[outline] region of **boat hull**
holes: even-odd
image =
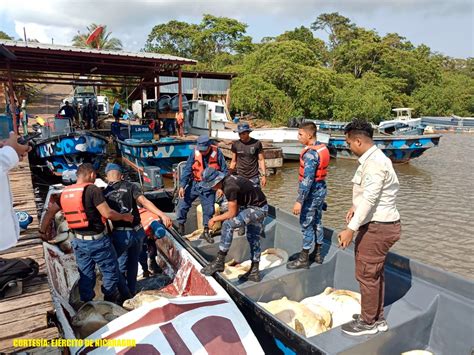
[[[385,267],[385,279],[386,283],[384,312],[390,328],[388,332],[368,337],[351,337],[343,335],[339,326],[308,339],[301,335],[260,306],[257,302],[267,302],[284,297],[297,302],[307,297],[319,294],[327,287],[331,287],[359,292],[359,286],[355,279],[354,254],[353,245],[345,250],[338,248],[337,234],[326,228],[322,254],[324,258],[323,264],[312,264],[309,269],[288,270],[285,264],[262,271],[262,281],[258,283],[250,282],[228,281],[220,272],[214,275],[216,279],[234,299],[255,331],[266,353],[302,354],[317,353],[384,353],[395,354],[416,349],[425,349],[435,353],[470,353],[473,344],[472,337],[474,326],[470,319],[474,311],[474,282],[390,252]],[[264,237],[261,241],[262,250],[269,248],[281,248],[290,255],[300,251],[302,240],[298,218],[278,209],[270,208],[270,215],[265,221]],[[204,265],[214,258],[219,248],[219,237],[215,235],[215,242],[211,244],[200,240],[192,241],[176,236],[178,240]],[[249,259],[250,253],[246,237],[235,234],[227,259],[233,259],[239,262]],[[196,223],[189,215],[186,230],[192,231]]]
[[[422,135],[418,136],[396,136],[373,137],[374,144],[383,151],[386,156],[390,158],[393,163],[405,163],[414,158],[421,156],[428,149],[438,146],[441,135]],[[358,159],[358,157],[351,152],[345,141],[345,136],[331,136],[328,146],[331,156],[335,158],[352,159]]]
[[[128,350],[140,353],[219,353],[218,350],[238,354],[248,353],[263,354],[261,347],[245,319],[225,290],[213,278],[204,276],[199,272],[201,265],[193,258],[191,254],[169,234],[156,242],[157,250],[157,261],[163,269],[163,274],[168,276],[171,282],[158,290],[163,297],[156,301],[143,304],[111,321],[84,339],[76,338],[73,320],[78,311],[69,303],[79,276],[73,253],[64,252],[55,245],[43,243],[46,269],[57,318],[61,326],[64,338],[72,340],[69,349],[71,354],[104,353],[104,349],[111,353],[122,353]],[[97,345],[109,341],[119,343],[125,339],[132,340],[137,344],[132,347],[117,345],[111,345],[106,348]],[[55,184],[50,189],[44,205],[47,206],[53,195],[59,194],[63,187]]]
[[[193,152],[196,144],[194,140],[176,140],[168,142],[153,142],[147,143],[133,142],[133,140],[120,140],[116,139],[117,151],[121,156],[124,163],[136,170],[142,172],[144,167],[153,166],[160,167],[160,174],[168,174],[172,173],[174,165],[187,159]]]
[[[63,172],[69,170],[77,170],[78,166],[84,163],[91,163],[95,169],[98,169],[106,152],[107,140],[101,136],[88,132],[79,131],[50,137],[43,139],[38,139],[34,141],[34,147],[31,154],[34,165],[39,166],[54,176],[62,176]]]

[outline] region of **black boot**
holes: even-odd
[[[322,244],[317,244],[316,242],[314,249],[309,256],[309,261],[311,262],[315,262],[318,264],[322,264],[323,260],[321,254]]]
[[[207,276],[210,276],[216,272],[220,272],[224,271],[225,265],[225,258],[227,254],[227,252],[223,252],[219,250],[219,251],[215,259],[211,262],[205,267],[201,269],[201,273],[202,273]]]
[[[184,224],[180,223],[178,225],[178,233],[182,236],[184,236],[185,232],[185,229]]]
[[[238,276],[239,281],[247,281],[260,282],[261,278],[259,270],[259,262],[252,262],[251,267],[249,271],[242,275]]]
[[[200,239],[204,239],[205,240],[209,243],[213,243],[214,242],[213,238],[210,233],[208,227],[205,227],[203,232],[200,237]]]
[[[308,261],[309,255],[309,250],[302,249],[302,250],[299,255],[298,259],[295,260],[291,262],[287,263],[287,268],[290,269],[301,269],[303,268],[308,269],[309,267],[309,259]]]
[[[116,290],[109,294],[104,294],[104,301],[106,301],[114,303],[121,306],[128,296],[130,296],[131,299],[131,295],[125,296],[120,294],[120,293],[116,288]]]

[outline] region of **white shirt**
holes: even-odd
[[[372,221],[385,222],[390,222],[400,220],[400,215],[396,207],[395,199],[399,189],[399,182],[391,161],[383,152],[374,145],[359,158],[359,166],[352,181],[353,183],[353,206],[356,208],[354,214],[348,225],[351,230],[357,231],[360,226]]]
[[[0,250],[4,250],[16,245],[18,239],[20,234],[20,230],[18,220],[15,212],[13,208],[13,201],[9,184],[8,173],[19,161],[18,155],[14,149],[8,146],[0,147],[0,224],[2,231],[0,235]]]

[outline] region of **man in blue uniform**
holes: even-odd
[[[233,230],[243,227],[247,229],[247,239],[250,246],[251,262],[252,262],[250,270],[238,278],[244,281],[248,280],[256,282],[260,282],[259,264],[261,251],[259,239],[263,229],[263,223],[268,211],[268,206],[266,198],[260,187],[255,187],[253,182],[246,178],[234,175],[228,176],[210,167],[203,171],[203,184],[206,186],[215,190],[222,189],[228,201],[228,211],[220,215],[213,217],[209,222],[210,227],[216,222],[223,221],[222,226],[221,239],[217,256],[214,260],[201,270],[202,273],[209,276],[216,272],[220,272],[224,271],[224,261],[233,239]]]
[[[317,130],[316,125],[312,122],[306,122],[301,125],[298,132],[298,139],[305,146],[300,155],[299,183],[298,196],[293,208],[293,213],[296,215],[300,214],[300,224],[302,228],[303,238],[303,243],[302,250],[297,259],[292,261],[287,264],[287,268],[292,269],[309,268],[310,261],[315,261],[321,264],[321,250],[323,242],[321,233],[316,232],[321,219],[323,206],[327,191],[325,179],[327,174],[327,168],[329,164],[329,152],[326,146],[321,144],[316,145],[316,134]],[[318,237],[313,253],[309,254],[316,237]]]
[[[197,138],[197,144],[193,154],[189,156],[179,182],[180,186],[178,193],[180,199],[177,208],[177,216],[178,230],[180,234],[184,235],[184,224],[186,221],[187,214],[194,200],[199,196],[202,207],[204,232],[200,237],[212,244],[213,240],[209,232],[209,221],[214,214],[214,205],[216,193],[213,189],[206,187],[202,185],[202,172],[208,167],[212,167],[226,175],[228,171],[225,159],[222,153],[218,147],[212,144],[208,136],[203,135]]]

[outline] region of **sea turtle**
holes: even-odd
[[[127,313],[127,311],[121,307],[113,303],[105,301],[91,301],[84,304],[73,317],[71,323],[77,336],[82,339],[87,337],[111,321]]]
[[[174,296],[164,293],[158,290],[145,290],[147,291],[142,291],[138,293],[131,299],[127,300],[123,303],[123,307],[127,310],[132,310],[140,307],[145,304],[154,302],[163,299],[174,298]]]

